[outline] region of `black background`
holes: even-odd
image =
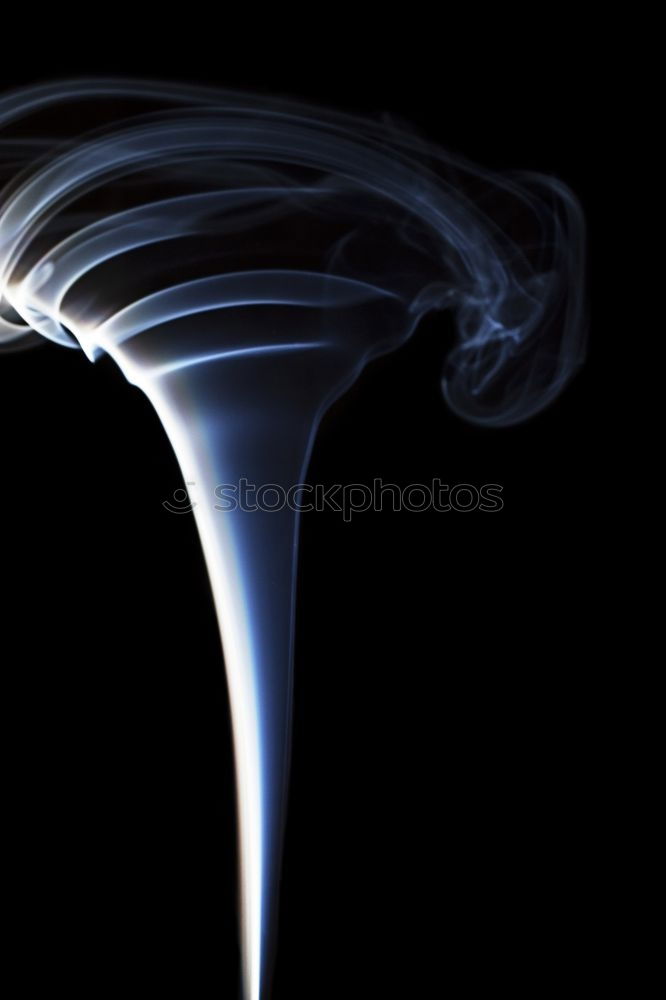
[[[599,779],[593,732],[603,670],[584,631],[596,585],[589,543],[595,520],[597,349],[593,322],[589,363],[553,407],[524,426],[495,432],[464,425],[443,406],[438,379],[451,331],[441,316],[427,321],[404,349],[373,364],[324,419],[310,469],[311,482],[500,483],[506,507],[498,513],[362,513],[346,524],[337,513],[304,515],[302,523],[297,637],[294,754],[274,998],[470,996],[492,988],[531,998],[566,989],[582,958],[589,962],[597,851],[593,819]],[[115,991],[236,999],[238,988],[233,777],[228,712],[214,618],[193,518],[166,513],[161,505],[182,482],[168,443],[146,400],[105,360],[92,367],[82,354],[51,346],[0,358],[7,747],[5,772],[13,937],[26,987],[44,978],[80,997]],[[332,12],[249,30],[170,27],[150,41],[106,14],[86,22],[90,45],[61,35],[3,65],[3,86],[80,74],[155,75],[305,97],[353,111],[391,112],[417,125],[429,137],[490,167],[526,167],[558,176],[578,193],[588,218],[594,260],[595,173],[592,159],[600,122],[593,46],[574,31],[486,21],[436,28],[423,16],[359,33],[349,15]]]

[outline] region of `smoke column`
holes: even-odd
[[[214,486],[246,480],[285,487],[303,481],[318,423],[327,406],[349,386],[369,360],[404,343],[425,313],[449,309],[454,317],[457,338],[445,361],[441,387],[448,406],[463,419],[494,427],[512,425],[540,411],[559,394],[583,361],[585,334],[583,286],[584,229],[580,208],[568,188],[551,178],[525,173],[492,174],[389,122],[360,119],[284,100],[181,85],[128,80],[76,80],[20,90],[0,99],[0,351],[16,350],[47,339],[84,351],[91,361],[106,353],[151,400],[171,441],[193,501],[219,623],[230,698],[237,779],[243,986],[245,1000],[267,1000],[269,989],[289,762],[297,513],[214,510]]]

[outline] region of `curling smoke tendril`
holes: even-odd
[[[526,173],[495,174],[441,151],[406,129],[283,100],[172,84],[114,80],[79,80],[21,90],[0,100],[0,350],[15,350],[46,339],[84,351],[91,360],[108,354],[154,404],[173,445],[185,479],[203,492],[241,477],[286,484],[303,480],[316,427],[327,406],[349,386],[370,359],[403,344],[426,313],[448,310],[454,317],[455,341],[446,358],[442,383],[445,400],[458,416],[495,428],[523,421],[550,404],[577,371],[584,355],[583,222],[575,196],[557,180]],[[268,992],[289,754],[297,514],[217,514],[204,501],[195,508],[221,630],[232,712],[238,791],[243,977],[246,1000],[258,1000]]]

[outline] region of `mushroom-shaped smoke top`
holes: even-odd
[[[583,224],[578,202],[561,182],[531,173],[493,174],[395,127],[282,100],[192,87],[132,81],[81,80],[20,90],[0,100],[0,167],[9,181],[0,201],[0,342],[6,347],[33,340],[30,330],[66,345],[80,344],[91,356],[170,317],[239,301],[281,301],[314,303],[364,293],[393,302],[402,322],[378,322],[352,349],[363,359],[396,345],[430,310],[449,309],[455,314],[456,342],[446,359],[442,385],[448,404],[461,416],[481,424],[508,425],[526,419],[553,400],[580,365],[584,351]],[[240,272],[248,275],[243,287],[215,279]],[[257,288],[247,272],[264,274],[265,291]]]

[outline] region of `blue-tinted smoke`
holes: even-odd
[[[106,352],[152,400],[169,435],[186,478],[202,492],[195,509],[221,627],[232,709],[238,778],[244,978],[246,1000],[259,1000],[265,985],[278,875],[289,754],[296,515],[236,512],[216,516],[209,501],[216,483],[240,480],[288,485],[302,481],[316,427],[325,407],[351,383],[369,359],[404,343],[425,313],[447,310],[455,316],[456,340],[445,361],[442,385],[448,405],[463,418],[496,428],[517,423],[540,411],[559,394],[582,362],[584,352],[583,221],[576,199],[561,182],[534,174],[493,174],[396,127],[277,99],[162,83],[92,80],[33,87],[0,99],[0,171],[6,184],[0,196],[0,349],[12,350],[46,338],[82,350],[93,360]]]
[[[38,167],[12,184],[3,200],[0,234],[1,289],[28,328],[70,345],[78,316],[74,302],[63,315],[63,301],[82,277],[104,262],[138,248],[214,232],[231,247],[243,245],[243,234],[289,218],[292,212],[304,213],[319,230],[306,246],[290,245],[289,234],[273,247],[276,263],[296,254],[316,258],[318,271],[368,282],[400,298],[413,320],[436,308],[455,312],[458,340],[447,360],[443,386],[448,403],[462,416],[480,423],[504,425],[522,421],[548,404],[562,389],[582,361],[584,341],[583,276],[583,222],[577,201],[561,182],[535,175],[494,175],[394,128],[281,101],[173,85],[109,81],[75,81],[18,92],[0,101],[0,126],[7,135],[1,153],[11,166],[37,159]],[[13,126],[56,106],[60,123],[71,118],[74,127],[69,146],[10,136]],[[88,194],[132,179],[142,186],[141,201],[122,212],[113,203],[74,210]],[[96,135],[76,136],[76,109],[87,102],[98,103],[101,121],[108,120],[116,100],[125,118]],[[4,343],[16,343],[21,327],[5,319],[0,334]],[[154,198],[149,175],[172,188],[165,199]],[[104,307],[114,311],[127,305],[119,289]],[[375,351],[387,348],[380,331],[375,331]],[[130,99],[144,112],[131,114]]]

